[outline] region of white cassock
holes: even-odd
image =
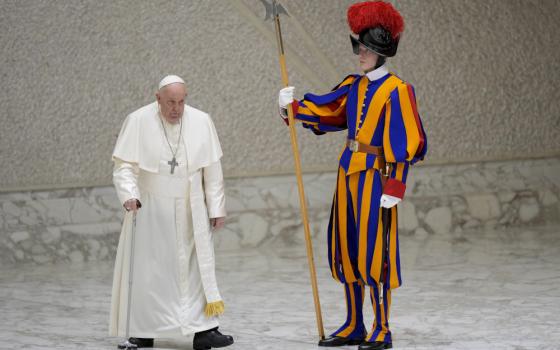
[[[130,325],[130,336],[146,338],[173,338],[213,328],[218,326],[217,315],[223,311],[223,304],[216,282],[212,233],[209,224],[209,218],[226,217],[223,178],[220,161],[222,152],[214,126],[208,114],[186,105],[182,121],[181,141],[176,154],[177,165],[171,175],[169,162],[173,157],[164,133],[164,125],[172,150],[176,150],[181,126],[168,123],[160,116],[157,101],[130,114],[123,124],[113,155],[114,167],[113,180],[121,203],[132,198],[139,198],[143,207],[137,212],[134,254],[134,265]],[[113,283],[110,322],[110,336],[125,336],[126,324],[132,221],[132,212],[125,215],[117,252]]]

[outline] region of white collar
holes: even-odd
[[[387,74],[389,73],[387,68],[385,64],[376,69],[366,73],[366,75],[370,81],[374,81],[379,79],[383,77]]]

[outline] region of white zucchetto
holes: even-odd
[[[180,83],[185,84],[185,81],[180,77],[176,75],[168,75],[161,80],[159,84],[158,90],[160,90],[164,87],[171,84],[176,83]]]

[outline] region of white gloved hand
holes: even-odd
[[[384,208],[391,208],[398,204],[401,200],[400,198],[389,195],[384,194],[381,196],[380,205]]]
[[[282,109],[286,109],[288,105],[292,103],[294,99],[294,91],[295,87],[291,86],[289,86],[284,88],[279,91],[279,100],[278,98],[279,103],[279,107]]]

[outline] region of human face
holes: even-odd
[[[160,108],[161,113],[165,120],[171,124],[175,124],[179,122],[183,114],[184,110],[185,99],[187,95],[185,84],[179,83],[174,83],[164,87],[156,93],[157,100]]]
[[[377,62],[379,56],[371,50],[367,49],[364,45],[360,44],[359,47],[359,52],[358,54],[359,58],[359,62],[361,70],[367,73],[368,72],[374,69],[375,66]]]

